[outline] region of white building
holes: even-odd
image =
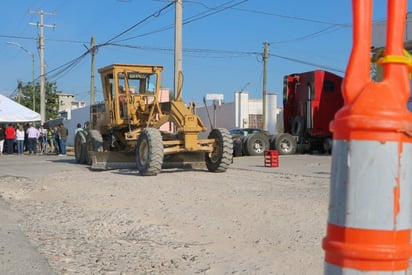
[[[245,91],[241,92],[235,92],[234,98],[234,102],[219,104],[212,104],[207,106],[207,109],[203,106],[197,108],[197,113],[202,120],[209,129],[213,128],[212,126],[216,123],[215,128],[224,128],[228,129],[241,128],[264,128],[274,134],[278,132],[281,126],[278,122],[278,118],[281,110],[277,105],[277,94],[267,94],[266,107],[266,127],[263,127],[263,106],[262,99],[249,99],[249,94]]]
[[[58,111],[61,117],[65,119],[71,119],[71,112],[76,109],[85,107],[86,103],[83,101],[75,101],[75,96],[72,94],[67,94],[59,93],[58,96],[58,103],[59,109]]]

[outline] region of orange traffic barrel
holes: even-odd
[[[409,259],[412,255],[411,237],[412,217],[412,114],[406,108],[410,92],[409,73],[411,61],[409,57],[405,57],[403,51],[406,11],[406,0],[388,0],[388,14],[385,56],[380,60],[384,70],[383,81],[373,82],[370,75],[370,60],[372,17],[372,0],[353,0],[353,47],[343,83],[344,106],[338,111],[330,125],[333,136],[333,148],[328,220],[326,237],[322,240],[325,253],[325,274],[405,274],[409,266]]]

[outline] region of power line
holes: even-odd
[[[135,28],[149,19],[149,18],[154,17],[158,17],[163,11],[167,9],[175,3],[173,2],[170,3],[156,12],[151,14],[135,24],[107,41],[104,43],[109,43],[113,41],[117,38],[118,38],[128,32]]]
[[[249,52],[233,51],[223,50],[201,49],[194,49],[184,48],[183,51],[187,54],[191,54],[194,56],[198,55],[197,56],[201,57],[209,55],[218,55],[226,57],[230,56],[235,57],[241,57],[254,55],[258,55],[261,53],[257,52]],[[152,51],[161,51],[171,53],[173,53],[174,49],[172,48],[150,47],[131,45],[111,43],[104,46],[112,46],[128,48],[141,50]]]
[[[233,51],[223,50],[201,49],[192,49],[184,48],[183,52],[187,54],[191,54],[196,57],[201,57],[203,58],[212,55],[218,55],[225,58],[232,57],[242,57],[255,56],[259,57],[263,54],[261,52],[251,51]],[[324,65],[312,62],[294,58],[279,55],[275,54],[268,54],[271,56],[290,61],[315,67],[321,68],[332,71],[344,73],[345,71],[342,69]],[[142,50],[158,51],[169,52],[173,52],[173,49],[169,48],[148,47],[140,46],[129,45],[115,44],[108,44],[110,45],[119,47],[123,47]]]
[[[96,48],[102,47],[108,45],[113,45],[120,46],[120,44],[110,43],[111,42],[140,25],[152,17],[157,17],[164,11],[174,4],[174,2],[172,2],[167,5],[156,12],[146,17],[124,31],[115,36],[104,43],[96,46]],[[183,23],[187,24],[192,22],[214,14],[228,9],[239,5],[249,0],[243,0],[237,3],[235,3],[229,6],[225,6],[236,0],[231,0],[212,9],[214,12],[203,15],[199,17],[199,14],[189,18],[189,21]],[[76,65],[81,61],[77,59],[73,59],[75,60],[70,61],[63,65],[57,68],[52,71],[56,71],[54,78],[62,74],[66,71],[73,69],[75,65]],[[90,52],[90,50],[79,57],[81,59]],[[123,45],[121,46],[130,48],[135,46],[127,45]],[[162,49],[168,51],[174,51],[169,49]],[[119,40],[122,41],[129,39]],[[156,50],[162,50],[161,48]]]
[[[237,6],[248,1],[249,0],[243,0],[236,2],[232,0],[212,8],[208,8],[208,10],[197,14],[184,20],[183,24],[188,24],[190,23],[229,9],[235,9],[244,11],[281,17],[331,25],[323,30],[294,39],[297,40],[308,39],[318,35],[323,32],[330,31],[337,27],[347,26],[347,24],[339,24],[317,20],[315,20],[290,16],[279,15],[271,13],[254,11],[245,9],[235,8]],[[172,53],[174,49],[166,48],[144,47],[143,46],[127,45],[115,43],[111,43],[118,38],[129,32],[152,17],[157,17],[164,11],[173,5],[175,1],[173,1],[156,12],[151,14],[125,30],[116,35],[104,43],[94,46],[97,48],[108,46],[113,46],[130,48],[142,50],[147,50],[168,52]],[[252,52],[228,51],[205,49],[183,49],[184,52],[193,56],[221,58],[253,56],[260,57],[262,53],[258,52]],[[80,61],[92,50],[90,49],[80,56],[48,72],[47,74],[51,78],[59,78],[70,71],[81,62]],[[287,60],[313,66],[321,68],[326,68],[333,71],[344,72],[342,70],[317,64],[310,62],[282,56],[272,54],[270,55]],[[172,28],[174,25],[169,25],[156,31],[127,38],[120,40],[116,40],[119,42],[128,40],[166,30]],[[80,43],[85,43],[80,41],[62,40],[63,42]],[[270,42],[273,43],[287,43],[281,41],[279,42]]]
[[[299,41],[306,40],[308,40],[319,36],[319,35],[332,32],[340,28],[339,26],[329,26],[325,28],[320,30],[313,33],[307,34],[303,36],[294,38],[292,39],[278,41],[270,42],[270,44],[281,44]]]
[[[88,41],[73,40],[63,39],[45,39],[46,41],[51,42],[60,42],[69,43],[86,44],[90,42]]]
[[[7,35],[0,35],[0,37],[5,38],[21,39],[30,40],[36,40],[36,37],[29,37],[23,36]]]
[[[309,22],[328,25],[344,27],[348,27],[352,26],[352,24],[346,23],[337,23],[325,21],[314,19],[286,15],[273,13],[266,12],[247,9],[235,8],[233,7],[232,9],[241,11],[263,15],[272,16],[288,19],[296,20],[300,21]]]
[[[270,54],[268,55],[273,56],[278,58],[283,59],[294,62],[311,66],[316,67],[327,70],[332,71],[343,73],[345,73],[345,70],[338,68],[328,66],[311,62],[288,57],[283,56],[274,54]]]
[[[55,80],[62,77],[65,73],[66,74],[76,67],[89,53],[91,51],[89,50],[85,52],[80,56],[71,60],[60,66],[52,70],[47,72],[46,74],[48,77],[51,82],[50,78]]]
[[[46,73],[46,74],[49,78],[50,79],[57,79],[61,77],[65,74],[69,72],[77,66],[83,58],[87,56],[91,51],[96,49],[88,49],[87,51],[80,56],[71,60],[71,61],[67,62],[64,64]],[[98,48],[110,44],[110,42],[123,35],[136,27],[146,21],[150,18],[160,16],[161,12],[165,10],[175,3],[173,2],[172,2],[167,5],[161,9],[154,13],[153,13],[137,23],[110,39],[106,42],[100,45],[96,45],[95,47]]]
[[[236,0],[232,0],[230,1],[229,1],[212,8],[207,8],[210,10],[199,13],[188,18],[184,19],[182,24],[185,25],[204,18],[208,17],[225,10],[230,9],[243,3],[248,1],[250,0],[242,0],[239,2],[232,4],[230,6],[226,6]],[[170,24],[165,26],[164,26],[156,30],[145,33],[127,38],[121,40],[117,40],[117,42],[122,42],[142,37],[172,29],[174,28],[174,24]]]
[[[190,23],[204,18],[226,10],[228,9],[232,9],[237,6],[244,3],[250,1],[248,0],[242,0],[241,2],[235,3],[231,5],[227,6],[230,2],[235,2],[233,1],[229,1],[214,8],[211,8],[211,11],[207,12],[205,12],[205,15],[201,15],[201,13],[188,18],[185,21],[184,19],[184,24],[188,24]]]
[[[241,58],[253,56],[259,57],[263,54],[261,52],[251,51],[234,51],[224,50],[202,49],[194,49],[184,48],[183,51],[184,53],[193,57],[204,58]],[[78,57],[73,59],[58,67],[46,73],[49,79],[57,79],[61,77],[69,72],[73,69],[91,52],[91,48]],[[270,54],[270,56],[286,60],[293,62],[307,65],[332,71],[343,73],[345,72],[343,69],[329,66],[295,58],[274,54]],[[148,51],[166,52],[172,54],[174,50],[171,48],[149,47],[132,45],[110,43],[103,45],[98,46],[100,47],[113,46]]]
[[[46,39],[45,37],[45,41],[50,42],[56,42],[71,43],[75,43],[82,44],[89,43],[89,41],[72,40],[66,39],[51,39],[53,38]],[[11,38],[15,39],[32,40],[36,40],[37,42],[37,37],[18,36],[10,35],[0,35],[1,38]]]

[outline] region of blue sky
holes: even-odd
[[[311,1],[295,0],[285,1],[274,0],[183,0],[183,72],[184,76],[183,97],[185,102],[194,101],[201,105],[203,96],[208,93],[224,93],[225,102],[232,102],[236,91],[243,89],[249,92],[251,98],[262,98],[263,69],[262,56],[264,42],[270,42],[270,54],[267,70],[267,92],[278,94],[281,98],[283,76],[292,73],[324,68],[342,76],[345,69],[352,43],[351,24],[351,1],[315,0]],[[18,79],[27,82],[32,80],[32,58],[17,46],[5,42],[16,42],[35,55],[35,77],[39,76],[39,54],[35,43],[40,29],[28,23],[39,23],[39,15],[30,11],[42,10],[56,15],[44,15],[44,24],[57,25],[55,29],[44,27],[46,74],[49,81],[56,81],[59,90],[74,94],[77,100],[89,101],[91,57],[87,55],[73,67],[56,74],[63,65],[81,56],[86,50],[92,36],[96,36],[96,44],[102,44],[116,37],[112,42],[123,46],[101,46],[96,56],[96,69],[114,63],[160,64],[164,66],[163,87],[173,88],[174,5],[166,8],[170,1],[164,0],[75,0],[67,1],[45,0],[16,0],[3,3],[3,13],[0,19],[0,55],[2,62],[0,77],[0,94],[11,95],[16,88]],[[374,0],[374,21],[386,18],[386,0]],[[100,77],[96,75],[96,100],[102,99]],[[138,25],[121,36],[117,36],[134,25]]]

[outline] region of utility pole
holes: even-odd
[[[33,111],[35,111],[35,66],[34,53],[31,53],[32,61],[32,87],[33,103]]]
[[[262,110],[263,113],[262,118],[263,130],[267,130],[266,123],[266,105],[267,85],[267,62],[269,54],[269,44],[268,42],[264,42],[263,62],[263,97],[262,102],[263,106]]]
[[[44,52],[44,27],[49,27],[55,29],[55,25],[45,25],[44,22],[44,15],[49,15],[54,17],[55,13],[49,13],[42,11],[44,10],[31,11],[30,9],[30,13],[36,13],[40,15],[40,23],[30,23],[30,25],[34,25],[40,28],[40,34],[38,40],[38,47],[40,51],[40,109],[41,121],[42,125],[44,123],[46,119],[45,104],[45,75]]]
[[[91,41],[91,48],[90,50],[92,55],[91,64],[91,71],[90,90],[90,105],[93,105],[95,102],[95,82],[94,84],[95,77],[95,73],[94,75],[95,69],[95,54],[96,50],[95,45],[95,38],[96,37],[92,36]]]
[[[182,78],[180,76],[182,73],[182,20],[183,0],[175,0],[175,43],[174,47],[175,51],[174,58],[174,96],[176,100],[181,100],[181,91],[178,90],[182,89],[181,84],[178,80]]]

